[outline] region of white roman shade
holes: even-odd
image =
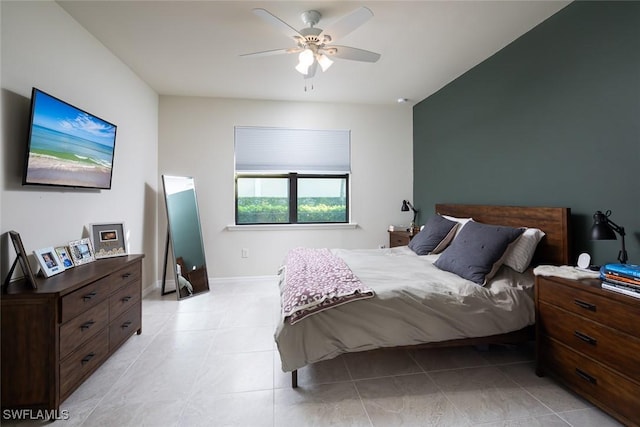
[[[260,127],[235,127],[235,169],[237,173],[286,173],[290,172],[305,173],[328,173],[341,174],[350,172],[350,130],[316,130]]]

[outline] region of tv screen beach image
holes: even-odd
[[[40,91],[34,91],[33,114],[25,183],[109,189],[111,184],[112,165],[114,153],[116,126],[61,101]]]

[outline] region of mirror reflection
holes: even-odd
[[[175,275],[176,291],[179,299],[192,296],[209,290],[209,284],[200,222],[194,181],[193,177],[168,176],[162,175],[167,213],[168,227],[168,235],[172,250],[174,271]],[[165,265],[167,258],[168,252],[165,252]]]

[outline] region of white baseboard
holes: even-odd
[[[228,283],[240,283],[268,281],[276,281],[278,276],[276,275],[267,275],[263,276],[245,276],[223,277],[209,277],[209,282],[210,286],[215,286],[215,284]],[[143,298],[152,292],[161,289],[162,285],[162,280],[157,280],[151,285],[143,288],[142,293]],[[165,287],[168,290],[175,290],[175,279],[170,280],[166,280]]]
[[[218,283],[223,283],[221,282],[227,283],[232,282],[230,283],[241,282],[255,282],[271,280],[276,280],[278,276],[276,275],[270,275],[266,276],[241,276],[229,277],[217,278],[219,277],[213,278],[209,278],[209,284]]]

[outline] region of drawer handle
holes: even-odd
[[[91,292],[83,296],[83,300],[85,301],[93,299],[97,294],[97,292]]]
[[[123,326],[120,326],[124,329],[129,328],[127,327],[131,326],[132,322],[130,321],[128,321],[121,325]]]
[[[84,365],[90,361],[95,355],[96,354],[92,352],[87,355],[81,360],[81,364]]]
[[[594,312],[596,311],[596,305],[589,303],[576,299],[574,299],[574,303],[580,307]]]
[[[125,279],[131,276],[131,273],[124,273],[122,276],[123,279]]]
[[[576,368],[576,373],[579,377],[592,384],[596,385],[597,383],[597,379],[578,368]]]
[[[122,298],[123,303],[124,302],[127,302],[131,300],[133,298],[130,296],[126,296]]]
[[[88,321],[80,326],[81,330],[85,330],[88,329],[95,324],[95,321]]]
[[[578,331],[574,331],[574,336],[588,343],[588,344],[595,345],[597,344],[597,339],[591,337],[585,334]]]

